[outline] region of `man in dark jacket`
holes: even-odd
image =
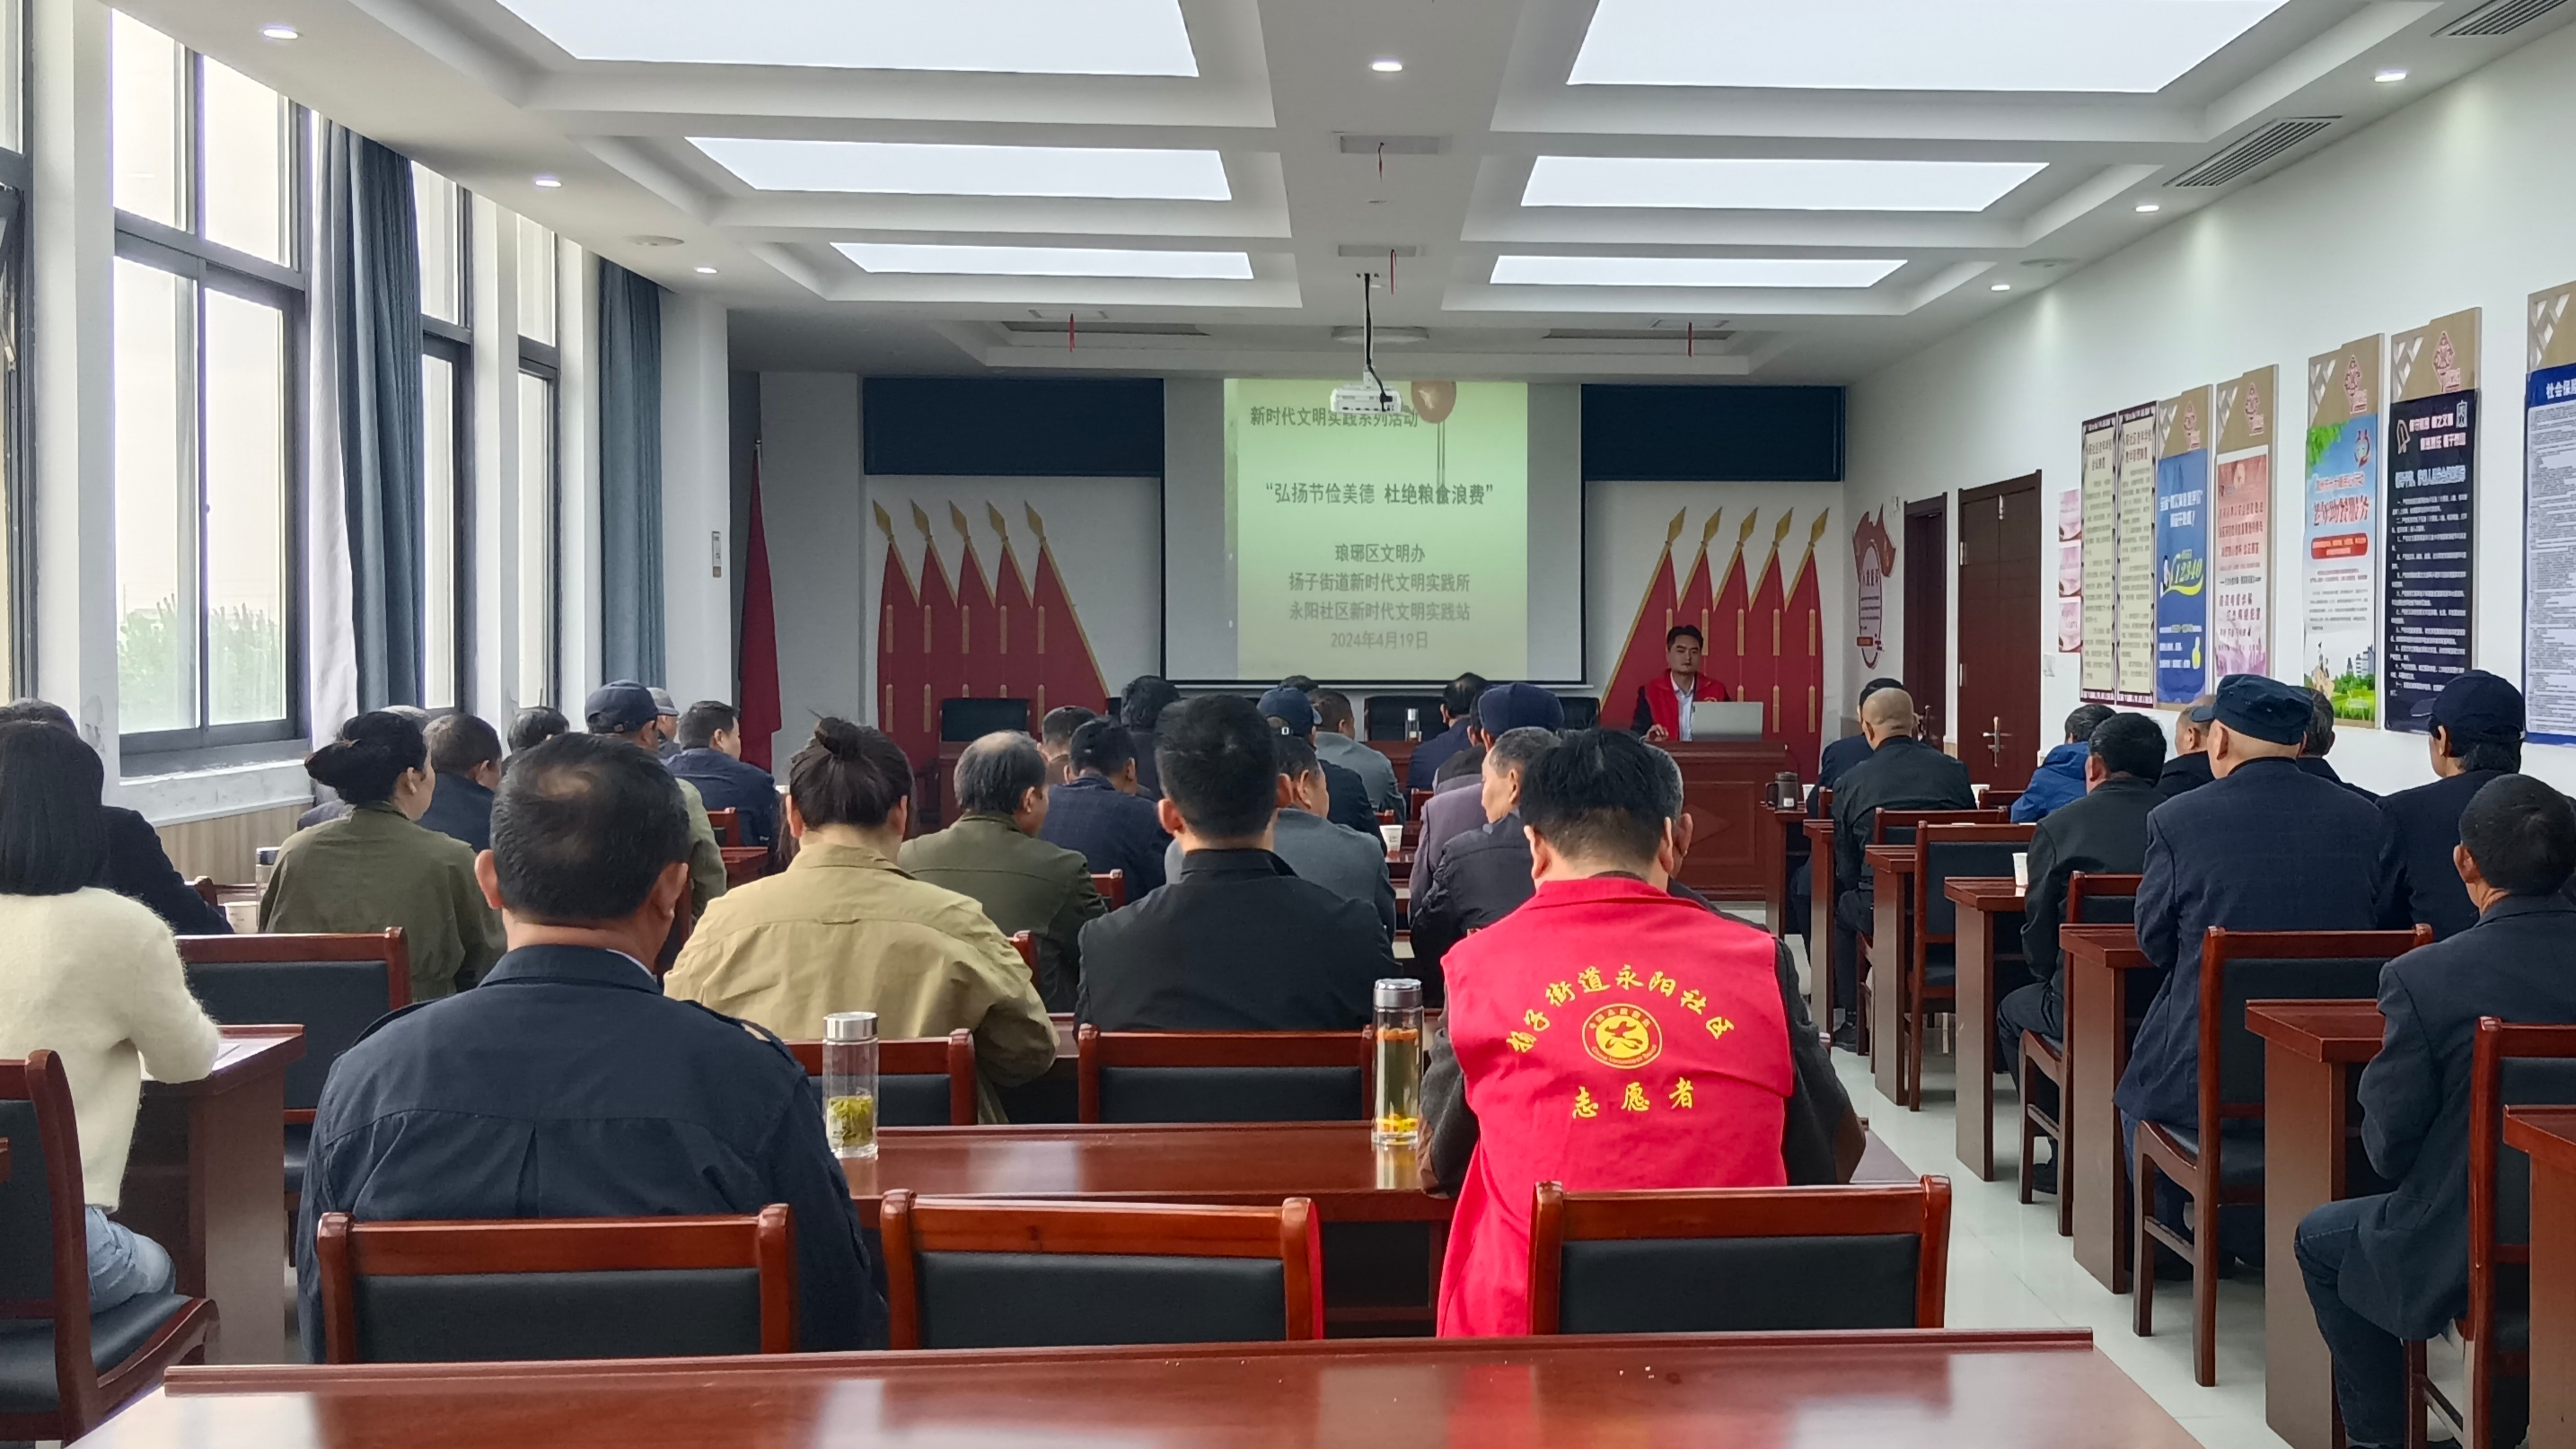
[[[1480,800],[1488,823],[1453,838],[1410,913],[1414,963],[1429,992],[1441,983],[1441,964],[1449,948],[1467,935],[1498,921],[1534,894],[1531,850],[1518,813],[1519,790],[1528,770],[1558,742],[1557,732],[1537,726],[1508,730],[1486,751]]]
[[[2135,874],[2142,868],[2149,814],[2164,802],[2155,782],[2163,761],[2165,738],[2157,721],[2138,713],[2119,713],[2104,720],[2090,733],[2085,796],[2050,813],[2036,828],[2028,852],[2028,888],[2024,911],[2023,946],[2031,983],[1997,1001],[1998,1064],[2010,1069],[2018,1062],[2022,1032],[2035,1031],[2052,1043],[2063,1042],[2063,1001],[2058,940],[2068,880],[2078,872]]]
[[[200,896],[170,862],[154,827],[139,813],[123,807],[103,806],[108,849],[96,885],[151,908],[178,935],[232,934],[231,926],[223,912]],[[80,733],[69,712],[48,701],[30,698],[0,706],[0,724],[28,722],[52,726],[78,738]]]
[[[1075,1015],[1106,1030],[1357,1030],[1370,1020],[1372,983],[1399,974],[1374,909],[1295,876],[1271,849],[1279,785],[1274,733],[1254,705],[1238,696],[1210,694],[1164,711],[1158,733],[1158,769],[1166,792],[1156,809],[1185,852],[1182,875],[1165,888],[1085,926],[1080,940],[1084,966]]]
[[[1830,741],[1822,747],[1815,784],[1807,794],[1809,817],[1826,818],[1826,792],[1832,790],[1852,767],[1869,758],[1872,752],[1866,733],[1856,733]],[[1811,843],[1803,830],[1791,832],[1786,840],[1788,867],[1788,918],[1786,933],[1803,937],[1809,934],[1813,903]],[[1905,688],[1900,680],[1881,676],[1865,683],[1854,706],[1856,713],[1876,693],[1886,688]]]
[[[2525,712],[2523,695],[2514,685],[2486,671],[2472,670],[2455,677],[2433,698],[2418,705],[2415,716],[2429,725],[2428,745],[2435,782],[2381,797],[2379,806],[2384,824],[2381,867],[2390,880],[2390,895],[2381,904],[2380,926],[2400,929],[2419,923],[2431,925],[2438,941],[2467,930],[2479,917],[2453,864],[2462,811],[2489,781],[2520,771]]]
[[[478,852],[490,847],[490,811],[501,774],[502,742],[492,726],[474,715],[458,712],[432,720],[426,731],[429,761],[438,778],[431,805],[417,820],[423,828],[451,836]]]
[[[2207,751],[2209,726],[2198,718],[2214,703],[2214,694],[2204,694],[2182,710],[2174,723],[2174,751],[2168,758],[2157,780],[2158,794],[2168,800],[2210,783],[2214,777]]]
[[[1480,675],[1467,672],[1444,687],[1441,708],[1445,728],[1441,734],[1418,742],[1408,764],[1408,789],[1429,790],[1436,786],[1435,773],[1444,762],[1469,746],[1468,729],[1474,715],[1476,702],[1488,685]]]
[[[2434,1338],[2467,1309],[2470,1078],[2477,1020],[2492,1015],[2517,1024],[2576,1024],[2576,908],[2562,892],[2576,869],[2576,813],[2558,792],[2530,777],[2509,773],[2483,786],[2459,818],[2455,868],[2479,914],[2473,927],[2389,962],[2381,972],[2379,1002],[2385,1020],[2383,1046],[2359,1083],[2364,1143],[2375,1171],[2398,1184],[2395,1192],[2335,1201],[2308,1213],[2296,1229],[2296,1255],[2320,1330],[2332,1353],[2336,1390],[2346,1435],[2355,1449],[2406,1443],[2404,1341]],[[2491,1443],[2520,1443],[2528,1416],[2527,1380],[2497,1375]]]
[[[2326,758],[2335,745],[2337,719],[2332,699],[2322,692],[2309,688],[2303,690],[2310,705],[2310,720],[2295,764],[2301,772],[2337,785],[2368,800],[2377,800],[2376,793],[2344,780]]]
[[[1128,732],[1135,754],[1138,792],[1149,802],[1161,797],[1154,758],[1155,738],[1161,711],[1180,701],[1179,690],[1160,676],[1142,675],[1130,681],[1123,692],[1119,710],[1119,721]]]
[[[322,1213],[345,1212],[360,1221],[751,1214],[781,1202],[793,1212],[800,1348],[820,1351],[882,1344],[886,1322],[845,1177],[828,1146],[817,1087],[777,1039],[738,1020],[664,996],[643,964],[660,950],[690,882],[691,824],[678,782],[648,753],[618,738],[566,735],[515,759],[494,807],[492,850],[477,861],[482,890],[504,916],[511,948],[474,990],[407,1008],[380,1020],[333,1068],[316,1112],[296,1243],[300,1316],[307,1357],[322,1358],[315,1228]],[[549,1332],[541,1317],[474,1350],[497,1358],[544,1357]]]
[[[2092,731],[2114,713],[2109,707],[2097,704],[2083,704],[2069,714],[2065,722],[2065,742],[2052,749],[2032,775],[2023,792],[2010,805],[2009,818],[2016,823],[2036,822],[2088,792],[2086,765]]]
[[[1488,686],[1477,699],[1468,731],[1470,748],[1446,761],[1438,773],[1444,777],[1423,806],[1409,882],[1417,903],[1430,888],[1436,869],[1450,843],[1473,832],[1494,818],[1483,802],[1489,749],[1500,736],[1517,729],[1536,728],[1554,734],[1564,727],[1563,701],[1545,687],[1523,681]],[[1467,770],[1472,763],[1473,782],[1448,776],[1451,770]]]
[[[1166,882],[1165,850],[1171,838],[1158,819],[1155,802],[1143,793],[1140,778],[1141,760],[1128,728],[1105,720],[1095,720],[1078,728],[1068,745],[1068,765],[1073,778],[1049,791],[1048,807],[1037,838],[1084,855],[1093,874],[1123,871],[1127,901],[1136,903]]]
[[[1904,689],[1890,688],[1874,693],[1860,711],[1863,730],[1872,747],[1871,758],[1852,768],[1837,787],[1833,807],[1836,880],[1842,891],[1835,908],[1834,1001],[1843,1005],[1846,1019],[1837,1029],[1837,1043],[1849,1046],[1857,1040],[1855,1009],[1858,1000],[1859,934],[1872,928],[1873,883],[1864,858],[1879,809],[1973,809],[1977,803],[1964,764],[1914,737],[1917,724],[1914,702]]]
[[[1349,768],[1319,759],[1317,763],[1327,787],[1327,809],[1323,814],[1332,824],[1377,837],[1379,821],[1360,776]],[[1257,708],[1279,734],[1305,742],[1312,749],[1318,718],[1305,690],[1291,686],[1281,686],[1264,693]]]
[[[777,840],[781,802],[776,780],[770,772],[742,762],[739,713],[730,703],[705,699],[691,706],[678,720],[678,751],[666,759],[673,774],[697,787],[707,810],[736,809],[742,846],[773,846]]]

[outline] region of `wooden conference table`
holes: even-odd
[[[1952,877],[1944,884],[1944,895],[1956,905],[1955,1143],[1957,1159],[1980,1180],[1993,1180],[1996,961],[1999,943],[2009,943],[2010,954],[2017,954],[2026,891],[2009,878]]]
[[[2576,1449],[2576,1106],[2508,1108],[2502,1129],[2505,1143],[2528,1154],[2531,1160],[2531,1411],[2529,1441],[2531,1449]]]
[[[2127,1063],[2130,978],[2152,967],[2138,946],[2133,925],[2063,925],[2059,936],[2066,1033],[2067,1100],[2060,1105],[2065,1139],[2061,1146],[2072,1173],[2061,1167],[2058,1190],[2071,1194],[2075,1256],[2086,1270],[2115,1293],[2129,1292],[2131,1244],[2125,1218],[2128,1183],[2113,1092]]]
[[[1403,1449],[1446,1443],[1501,1449],[1631,1449],[1634,1445],[1799,1444],[1805,1449],[2021,1449],[2194,1449],[2195,1441],[2079,1332],[1895,1332],[1842,1334],[1676,1335],[924,1352],[561,1363],[173,1369],[164,1386],[84,1440],[85,1449],[160,1449],[177,1444],[258,1445],[265,1449],[680,1449],[712,1444],[802,1445],[899,1443],[911,1449],[960,1449],[1004,1443],[1154,1444],[1159,1449]]]
[[[1870,1030],[1868,1049],[1876,1088],[1887,1101],[1919,1112],[1921,1103],[1910,1099],[1900,1051],[1900,1025],[1912,950],[1915,852],[1911,845],[1874,845],[1865,847],[1864,856],[1872,875],[1873,931],[1867,947]]]

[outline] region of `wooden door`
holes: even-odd
[[[1948,560],[1950,553],[1947,500],[1946,495],[1906,506],[1903,551],[1900,556],[1905,593],[1903,677],[1923,724],[1925,741],[1939,746],[1948,736],[1946,708],[1950,676],[1948,638]]]
[[[2025,787],[2041,751],[2059,741],[2043,731],[2040,717],[2041,582],[2042,564],[2039,473],[1961,493],[1959,525],[1958,605],[1962,622],[1976,621],[1960,631],[1959,752],[1974,781],[2000,790]]]

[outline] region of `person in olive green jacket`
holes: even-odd
[[[786,826],[800,847],[785,871],[748,884],[712,904],[664,982],[666,993],[757,1024],[785,1038],[822,1038],[826,1014],[874,1011],[884,1039],[942,1037],[961,1028],[974,1033],[982,1120],[1002,1121],[997,1092],[1043,1075],[1058,1056],[1057,1034],[1026,964],[974,899],[912,877],[896,863],[909,818],[911,767],[899,746],[874,728],[825,718],[791,764]]]
[[[584,708],[588,733],[616,737],[658,756],[666,739],[659,705],[648,688],[630,681],[614,681],[589,694]],[[727,874],[720,846],[697,786],[684,779],[679,781],[691,827],[690,871],[692,916],[703,919],[711,903],[727,891]]]
[[[260,902],[259,930],[286,933],[374,932],[397,927],[405,931],[413,1002],[442,997],[473,985],[504,950],[502,928],[474,878],[475,852],[464,843],[415,823],[431,804],[436,784],[421,724],[403,715],[381,711],[357,715],[344,726],[338,739],[307,757],[305,770],[352,806],[347,814],[290,835],[281,848]]]
[[[1036,938],[1041,995],[1051,1009],[1071,1012],[1079,973],[1079,935],[1084,923],[1107,913],[1084,855],[1036,838],[1047,814],[1047,762],[1037,742],[1025,734],[1001,732],[974,742],[963,752],[955,772],[955,796],[963,815],[945,830],[904,842],[898,861],[913,877],[974,898],[1005,936],[1028,930]]]

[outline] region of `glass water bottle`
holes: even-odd
[[[878,1016],[871,1012],[829,1013],[825,1018],[822,1089],[827,1139],[838,1159],[869,1160],[877,1157],[878,1078]]]
[[[1424,1016],[1421,982],[1416,978],[1395,978],[1376,981],[1374,988],[1375,1095],[1372,1140],[1374,1146],[1416,1146],[1419,1140]]]

